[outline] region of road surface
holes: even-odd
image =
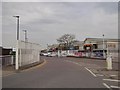
[[[33,69],[29,69],[24,71],[3,77],[3,88],[106,88],[104,84],[103,86],[103,82],[102,77],[96,77],[93,75],[87,70],[84,67],[70,62],[64,58],[52,57],[45,57],[46,63],[44,65],[40,66],[37,67]]]

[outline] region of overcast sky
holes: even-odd
[[[20,15],[20,39],[24,41],[24,33],[22,30],[26,29],[28,32],[28,41],[40,44],[42,47],[46,47],[47,44],[52,44],[57,43],[56,39],[60,37],[61,35],[66,34],[74,34],[76,35],[76,39],[81,41],[85,39],[86,38],[102,38],[102,34],[105,34],[105,38],[118,38],[118,3],[116,2],[30,2],[15,2],[4,2],[2,5],[2,19],[3,41],[3,46],[6,47],[15,47],[16,33],[16,19],[11,16],[16,15]]]

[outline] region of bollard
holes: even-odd
[[[60,51],[58,49],[58,57],[60,57]]]
[[[107,63],[107,68],[108,70],[112,70],[112,55],[111,54],[107,56],[107,61],[106,59]]]
[[[11,59],[11,65],[13,65],[13,62],[14,58],[12,54]]]

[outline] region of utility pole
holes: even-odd
[[[27,30],[23,30],[24,34],[25,33],[24,37],[25,35],[24,39],[26,43],[28,41],[27,34]]]

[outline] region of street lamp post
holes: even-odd
[[[17,18],[17,40],[19,40],[19,16],[12,16],[15,17]]]
[[[25,39],[24,37],[26,43],[28,41],[27,34],[27,30],[23,30],[24,33],[25,31]]]
[[[103,33],[103,58],[105,58],[105,46],[104,43],[105,45],[104,35]]]
[[[19,52],[18,46],[19,38],[19,16],[12,16],[16,18],[17,18],[17,38],[16,51],[16,58],[15,65],[15,69],[18,70],[19,68],[19,56],[18,58]]]
[[[90,41],[90,57],[92,57],[92,45]]]
[[[47,45],[47,54],[48,52],[48,43]]]

